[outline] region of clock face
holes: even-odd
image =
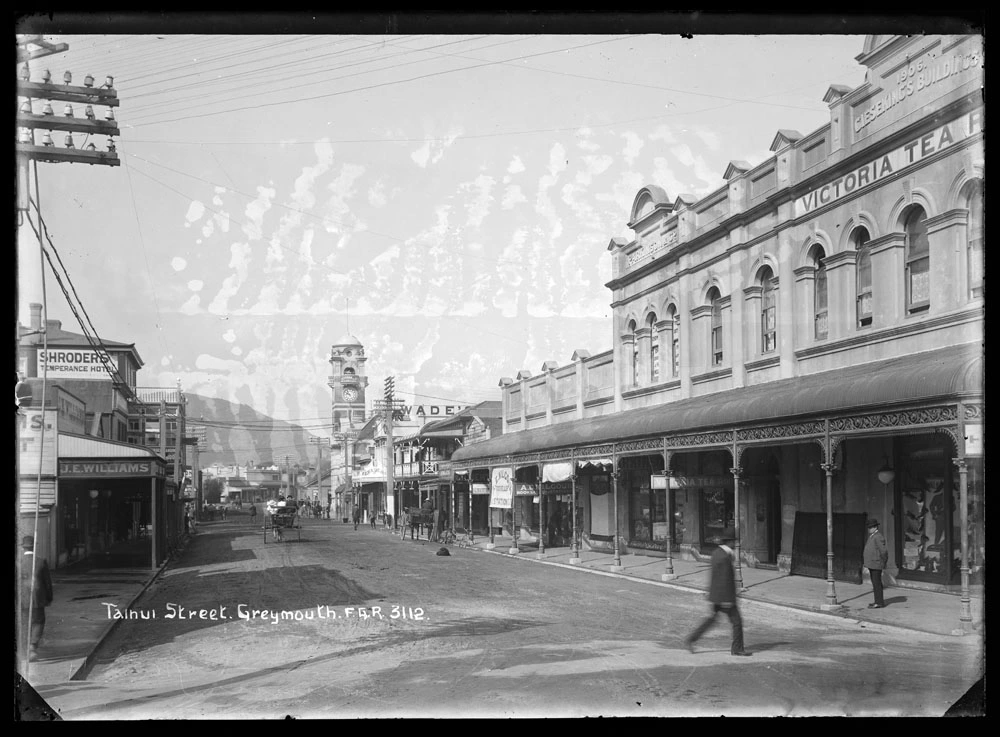
[[[352,388],[344,388],[342,391],[342,395],[345,401],[352,402],[356,400],[358,396],[358,392]]]

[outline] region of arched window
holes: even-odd
[[[968,269],[970,290],[973,297],[981,297],[983,293],[983,271],[984,267],[983,234],[983,206],[981,185],[977,183],[970,191],[968,201]]]
[[[659,343],[657,331],[655,326],[656,320],[656,316],[653,312],[648,314],[646,322],[646,327],[650,329],[650,352],[649,356],[650,372],[650,382],[654,384],[658,382],[660,377],[659,356]]]
[[[635,335],[636,327],[636,322],[633,320],[628,322],[628,329],[629,333],[632,337],[631,352],[631,386],[638,386],[638,346]]]
[[[919,207],[914,207],[906,218],[904,228],[905,234],[907,309],[911,312],[926,310],[929,306],[930,299],[929,282],[930,278],[929,261],[929,244],[925,210]]]
[[[857,327],[869,327],[872,323],[872,280],[871,257],[870,249],[868,245],[870,238],[868,230],[863,227],[858,227],[852,235],[852,240],[857,256],[856,266],[857,280],[856,287]]]
[[[768,353],[776,350],[776,306],[777,292],[771,267],[764,267],[760,273],[760,277],[762,289],[761,310],[761,328],[762,342],[761,349],[762,353]]]
[[[812,257],[815,270],[814,275],[814,335],[817,340],[828,338],[828,307],[827,284],[827,274],[824,261],[826,252],[818,245],[814,247]]]
[[[669,337],[670,359],[671,377],[676,379],[679,375],[680,348],[679,344],[680,334],[680,317],[675,307],[671,305],[668,309],[667,314],[667,320],[669,324],[670,338]]]
[[[721,365],[723,361],[723,334],[722,315],[721,296],[718,288],[712,287],[709,291],[707,297],[712,307],[711,320],[711,345],[712,365],[717,366]]]

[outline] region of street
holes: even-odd
[[[243,515],[201,526],[182,553],[128,613],[108,609],[108,616],[123,616],[86,681],[52,687],[41,694],[66,719],[485,717],[872,715],[941,715],[980,675],[975,642],[901,630],[865,630],[850,621],[742,602],[748,659],[729,655],[730,626],[723,616],[689,654],[683,639],[709,611],[701,594],[533,562],[454,547],[448,556],[436,556],[439,545],[335,521],[305,519],[300,541],[272,542]]]

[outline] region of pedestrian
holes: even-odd
[[[21,576],[21,617],[22,627],[27,626],[29,649],[28,658],[33,661],[37,656],[37,648],[44,633],[45,619],[45,607],[53,601],[53,588],[49,569],[46,559],[35,556],[33,536],[26,536],[22,539]]]
[[[726,544],[735,540],[735,531],[726,528],[721,536],[709,540],[718,544],[711,557],[711,574],[708,599],[712,607],[712,613],[686,638],[686,644],[690,652],[694,653],[694,643],[712,626],[720,612],[725,612],[729,618],[732,626],[732,637],[731,654],[735,656],[749,656],[753,654],[746,651],[744,645],[742,621],[738,607],[733,566],[733,550]]]
[[[886,540],[880,529],[878,520],[873,518],[867,524],[869,535],[863,550],[863,563],[869,570],[874,596],[874,602],[869,604],[868,608],[885,608],[882,573],[888,563],[888,552]]]
[[[361,512],[360,508],[355,508],[353,513],[353,517],[354,529],[357,530],[361,519]]]
[[[252,524],[256,521],[257,509],[255,505],[252,502],[249,508],[250,519],[250,523]]]

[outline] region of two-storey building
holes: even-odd
[[[648,186],[637,193],[627,222],[635,237],[611,239],[612,348],[594,356],[580,349],[566,366],[547,361],[537,377],[527,370],[501,380],[504,435],[455,452],[452,463],[509,490],[511,480],[529,491],[512,499],[514,519],[546,518],[547,485],[570,483],[574,500],[572,544],[610,552],[641,551],[665,557],[664,578],[672,577],[672,556],[705,556],[725,527],[737,531],[738,566],[750,565],[827,578],[826,606],[837,607],[834,579],[860,581],[866,519],[879,518],[890,544],[890,575],[897,584],[962,590],[961,621],[970,622],[968,588],[980,580],[985,559],[983,460],[983,47],[979,36],[870,36],[856,60],[866,68],[866,82],[854,89],[834,84],[825,94],[830,123],[806,134],[779,128],[763,163],[730,162],[721,187],[700,198]]]

